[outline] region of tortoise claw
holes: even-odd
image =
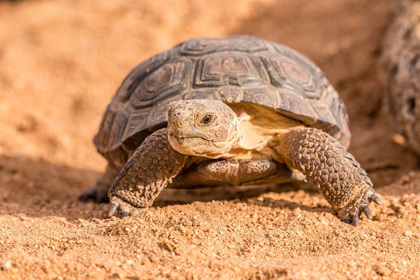
[[[357,227],[358,225],[359,227],[359,215],[357,214],[353,214],[352,217],[352,225]]]
[[[109,211],[109,215],[110,217],[114,215],[116,212],[118,208],[118,204],[116,203],[111,203],[110,209]]]
[[[121,216],[123,217],[127,217],[130,216],[130,212],[128,210],[124,210],[121,212]]]
[[[110,198],[111,204],[109,211],[109,215],[110,217],[114,216],[117,212],[120,212],[122,217],[134,216],[138,216],[142,215],[145,211],[147,209],[141,208],[137,208],[117,197],[113,196]]]
[[[361,209],[368,219],[372,219],[373,216],[370,210],[368,205],[362,205]]]
[[[344,210],[340,210],[338,214],[339,218],[345,223],[351,225],[356,226],[356,227],[360,225],[359,218],[359,214],[360,212],[358,211],[350,213],[350,211]]]
[[[339,218],[344,222],[348,224],[352,224],[354,226],[360,226],[360,216],[364,213],[368,219],[372,219],[373,216],[368,203],[372,201],[378,204],[382,203],[380,199],[372,190],[368,190],[352,203],[341,209],[337,213]]]
[[[343,222],[348,224],[352,224],[351,218],[349,217],[344,219],[343,218]]]
[[[383,204],[382,203],[381,199],[374,193],[371,193],[368,197],[370,203],[372,201],[379,205]]]

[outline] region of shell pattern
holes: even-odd
[[[231,36],[219,38],[203,38],[186,41],[165,52],[158,54],[136,66],[126,77],[106,111],[94,142],[99,152],[114,166],[123,166],[127,160],[129,153],[135,150],[147,136],[157,129],[166,126],[168,104],[172,101],[182,99],[209,99],[220,100],[227,103],[247,102],[259,104],[272,109],[279,113],[299,121],[304,125],[321,129],[339,140],[346,148],[350,143],[349,121],[345,106],[338,94],[325,77],[321,70],[310,60],[297,52],[285,46],[248,36]]]

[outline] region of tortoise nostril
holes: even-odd
[[[415,115],[415,113],[416,101],[414,97],[412,97],[407,100],[408,112],[411,115]]]

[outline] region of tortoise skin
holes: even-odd
[[[182,99],[214,99],[227,103],[250,102],[271,108],[279,113],[301,122],[307,126],[321,129],[340,141],[344,147],[348,147],[351,138],[348,117],[345,106],[338,94],[325,77],[321,70],[307,58],[288,47],[248,36],[231,36],[220,38],[203,38],[186,41],[165,52],[158,54],[136,66],[125,79],[105,112],[98,134],[93,139],[98,150],[116,170],[120,170],[130,156],[148,135],[165,126],[167,121],[167,106],[172,101]]]

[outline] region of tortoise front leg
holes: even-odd
[[[308,180],[316,186],[337,213],[338,217],[345,222],[358,226],[360,213],[364,212],[370,220],[373,216],[368,206],[370,201],[381,204],[380,198],[375,195],[372,183],[366,172],[362,169],[360,165],[351,154],[347,152],[339,142],[328,134],[318,129],[312,128],[300,128],[292,131],[282,136],[280,145],[280,151],[293,166],[304,174]]]
[[[159,194],[183,168],[187,160],[188,156],[181,154],[174,150],[168,141],[167,133],[167,129],[163,128],[155,132],[145,139],[139,148],[132,155],[118,175],[109,191],[111,205],[109,213],[111,217],[118,209],[124,217],[133,214],[140,214],[153,203],[155,199]]]

